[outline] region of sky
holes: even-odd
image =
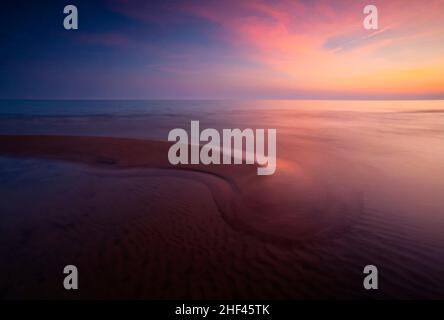
[[[338,0],[218,0],[156,1],[130,0],[72,1],[68,0],[28,1],[18,0],[0,4],[0,99],[444,99],[444,0],[388,0],[384,1]],[[63,7],[69,4],[77,5],[79,13],[79,30],[65,30],[63,26]],[[364,14],[363,9],[368,3],[378,7],[379,30],[366,30],[363,26]]]

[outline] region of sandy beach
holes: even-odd
[[[354,122],[348,122],[348,111],[325,112],[321,109],[293,111],[283,109],[272,113],[283,119],[298,119],[298,122],[280,120],[277,171],[273,176],[257,176],[256,165],[193,165],[171,166],[167,157],[170,143],[155,138],[165,127],[179,127],[192,116],[143,115],[126,117],[65,116],[61,117],[11,116],[3,120],[3,131],[19,127],[34,131],[26,135],[0,134],[1,254],[9,262],[0,266],[4,280],[0,285],[1,298],[30,298],[207,299],[383,298],[435,298],[444,291],[440,267],[443,259],[441,201],[437,192],[442,186],[438,170],[434,180],[424,173],[435,169],[440,157],[433,158],[420,148],[420,139],[428,139],[429,145],[437,141],[424,133],[438,131],[430,129],[415,137],[419,143],[408,145],[400,142],[412,128],[407,126],[411,113],[387,111],[353,115]],[[362,290],[362,267],[370,263],[381,266],[384,289],[375,294]],[[63,265],[74,264],[79,268],[81,290],[74,295],[61,287]],[[240,127],[250,111],[225,113],[223,121]],[[74,135],[74,131],[87,132],[92,121],[112,133],[118,128],[116,134]],[[441,113],[419,113],[415,110],[415,118],[423,119],[423,128],[430,128]],[[125,136],[124,124],[132,132],[147,127],[154,138]],[[53,128],[58,123],[64,123],[58,134],[37,133],[44,128]],[[256,124],[269,118],[269,111],[256,111]],[[380,123],[381,119],[386,119],[385,131],[375,131],[373,123]],[[218,123],[219,119],[208,118],[204,124]],[[428,158],[419,167],[416,159]],[[389,117],[399,117],[398,122],[392,122]]]
[[[2,136],[0,138],[0,155],[5,156],[33,158],[86,164],[95,174],[93,195],[84,196],[80,190],[84,188],[83,183],[64,194],[48,198],[41,208],[35,208],[32,203],[26,203],[20,210],[30,212],[31,220],[27,220],[23,229],[15,238],[17,250],[40,252],[45,255],[45,264],[51,262],[50,254],[56,259],[67,258],[65,253],[57,253],[43,249],[54,246],[50,239],[64,238],[56,243],[59,250],[68,249],[84,269],[91,270],[91,278],[95,278],[92,273],[109,273],[106,283],[114,282],[130,291],[124,297],[167,298],[193,297],[198,298],[219,298],[250,297],[253,293],[245,288],[233,290],[233,281],[238,281],[240,286],[252,286],[258,297],[266,297],[267,287],[272,287],[285,279],[271,277],[269,285],[260,274],[260,264],[281,268],[273,258],[281,253],[270,248],[282,248],[286,250],[307,245],[306,238],[310,237],[319,239],[310,224],[282,228],[282,223],[269,221],[270,201],[266,202],[272,192],[265,179],[257,177],[254,165],[228,166],[170,166],[166,157],[169,143],[154,141],[131,139],[61,136]],[[88,290],[88,297],[122,297],[122,288],[114,292],[106,285],[95,279],[94,283],[97,289]],[[255,261],[261,261],[256,270],[257,283],[245,283],[245,272],[255,275],[247,266]],[[302,216],[314,213],[314,209],[307,200],[301,198],[300,203],[296,203]],[[197,267],[198,274],[205,273],[209,278],[189,280],[186,270],[182,269],[186,264],[191,270]],[[344,208],[322,208],[333,216],[337,210],[343,215]],[[99,257],[103,259],[96,263],[105,263],[109,260],[109,267],[103,268],[91,263]],[[114,275],[111,271],[120,266],[128,271]],[[133,286],[119,282],[132,276]],[[37,285],[34,294],[42,295],[46,291]],[[173,286],[162,289],[155,286],[169,282]],[[157,280],[142,280],[148,275],[153,276]],[[38,213],[44,214],[44,220],[39,219]],[[55,293],[48,288],[49,298]],[[74,251],[72,240],[78,242]],[[257,256],[253,261],[248,262],[251,256]],[[150,266],[146,259],[155,261]],[[256,291],[264,285],[263,292]],[[6,286],[7,297],[11,295]],[[133,184],[138,186],[136,194]],[[213,260],[209,266],[207,258]]]

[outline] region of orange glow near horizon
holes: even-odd
[[[0,67],[5,79],[0,85],[0,98],[117,99],[329,99],[388,99],[392,100],[425,99],[444,99],[444,0],[180,0],[174,1],[106,0],[97,2],[96,7],[85,11],[87,24],[76,32],[55,32],[53,23],[39,24],[40,14],[27,14],[26,19],[12,19],[17,23],[6,30],[2,48],[5,53]],[[378,8],[378,30],[365,30],[363,23],[366,16],[363,11],[369,3]],[[54,12],[40,7],[41,12]]]
[[[243,69],[238,66],[229,68],[225,66],[225,78],[230,79],[231,83],[248,83],[253,87],[289,92],[296,90],[306,92],[350,92],[368,96],[379,95],[431,95],[444,93],[444,1],[433,0],[426,3],[422,1],[379,1],[375,3],[379,12],[379,30],[366,31],[362,25],[364,15],[362,11],[367,2],[360,1],[316,1],[312,3],[304,1],[284,1],[272,2],[262,1],[234,2],[223,6],[211,1],[207,3],[187,7],[188,12],[220,26],[221,38],[240,51],[243,59],[253,62],[254,66]]]

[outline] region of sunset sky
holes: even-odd
[[[42,5],[39,1],[19,1],[1,5],[0,22],[0,98],[75,99],[214,99],[219,98],[242,99],[281,99],[300,98],[333,99],[401,99],[444,98],[444,0],[405,0],[369,1],[349,0],[335,1],[284,0],[269,1],[265,0],[143,1],[110,0],[106,1],[50,1]],[[76,4],[79,11],[79,30],[69,32],[63,28],[63,7],[68,4]],[[363,28],[363,8],[368,4],[375,4],[379,11],[379,30],[368,31]]]

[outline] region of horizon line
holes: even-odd
[[[294,100],[297,101],[444,101],[444,95],[443,97],[429,98],[0,98],[0,101],[290,101]]]

